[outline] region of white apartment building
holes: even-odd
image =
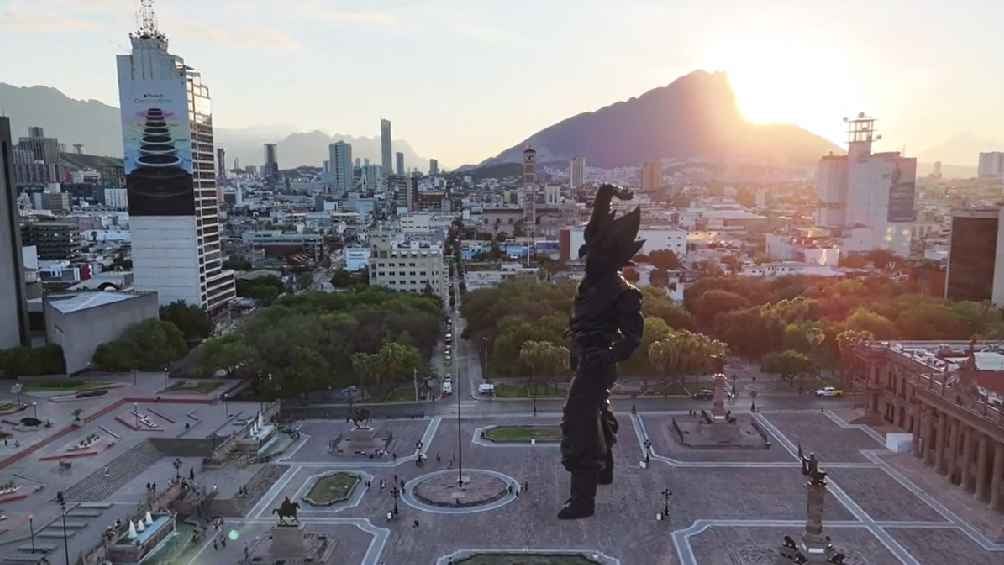
[[[639,229],[638,239],[644,239],[645,243],[639,253],[646,254],[659,250],[671,250],[681,259],[687,255],[687,249],[688,231],[680,228],[669,226],[644,226]],[[578,258],[578,250],[584,243],[584,224],[567,228],[563,228],[559,234],[560,248],[560,256],[562,260],[574,260]]]
[[[978,177],[983,178],[989,178],[1004,179],[1004,152],[995,151],[993,152],[983,152],[979,154],[978,171]]]
[[[445,304],[448,300],[449,270],[444,260],[444,250],[440,244],[425,241],[405,240],[402,235],[380,235],[370,235],[369,281],[370,285],[403,292],[422,293],[428,290],[441,297]]]

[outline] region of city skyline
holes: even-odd
[[[842,117],[864,110],[880,118],[888,149],[922,150],[963,133],[992,139],[1004,120],[979,112],[1004,96],[1004,84],[984,72],[1003,40],[986,27],[973,24],[968,12],[926,3],[910,4],[911,23],[888,35],[887,29],[903,12],[899,4],[848,6],[774,3],[766,8],[721,2],[698,8],[639,1],[623,6],[624,17],[605,19],[601,3],[585,3],[572,13],[557,5],[533,6],[533,18],[510,18],[512,8],[498,2],[471,7],[457,2],[299,3],[292,10],[264,1],[249,9],[225,2],[201,8],[199,21],[190,21],[191,3],[182,0],[157,4],[161,25],[179,51],[191,54],[214,85],[219,128],[284,124],[299,132],[320,129],[374,137],[379,116],[391,116],[400,134],[422,153],[451,166],[478,162],[565,118],[635,96],[697,69],[726,71],[735,90],[739,107],[751,122],[790,122],[844,145]],[[5,81],[21,85],[43,84],[58,87],[72,97],[115,104],[114,67],[101,62],[126,51],[125,33],[134,29],[135,0],[102,0],[83,4],[60,0],[41,6],[19,0],[0,3],[1,46],[34,55],[5,61]],[[357,78],[350,84],[330,84],[332,73],[315,72],[337,66]],[[393,59],[401,74],[382,73],[383,61]],[[980,9],[987,19],[1004,8],[989,4]],[[262,64],[275,74],[269,81],[260,80]],[[959,29],[966,29],[966,43],[951,39]],[[401,81],[418,85],[400,97]],[[869,18],[845,18],[852,13],[869,13]],[[580,33],[594,29],[599,42]],[[50,40],[53,33],[61,34],[58,46]],[[432,25],[443,33],[424,33]]]

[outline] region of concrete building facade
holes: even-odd
[[[945,299],[961,301],[990,301],[996,305],[1004,304],[1004,208],[963,209],[953,211],[946,274]]]
[[[440,244],[417,240],[403,240],[398,237],[385,235],[373,235],[370,239],[369,273],[370,285],[403,292],[422,293],[430,290],[447,304],[448,298],[449,271],[444,259],[444,250]]]
[[[0,115],[0,288],[5,289],[0,294],[0,350],[29,344],[28,316],[25,292],[24,270],[22,266],[22,245],[18,223],[18,213],[16,203],[16,190],[14,176],[14,160],[9,119]]]
[[[329,160],[329,173],[332,183],[332,188],[335,193],[345,194],[352,190],[353,181],[352,146],[344,141],[340,141],[328,146]]]
[[[859,344],[849,352],[845,361],[847,385],[865,390],[869,415],[912,434],[912,453],[951,484],[968,493],[978,502],[997,512],[1004,512],[1004,371],[1004,342],[875,342]]]

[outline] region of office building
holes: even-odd
[[[19,137],[18,146],[22,153],[19,159],[28,178],[16,179],[16,184],[45,184],[58,182],[62,181],[62,169],[60,165],[60,152],[58,139],[45,137],[43,127],[28,127],[28,137]]]
[[[331,180],[333,191],[340,194],[345,194],[353,189],[353,180],[352,149],[351,145],[343,141],[339,141],[328,146],[329,157],[328,161],[329,177]]]
[[[886,249],[898,255],[905,256],[909,254],[911,235],[910,225],[915,219],[916,159],[903,157],[899,152],[872,153],[872,143],[880,138],[874,128],[875,119],[860,113],[856,118],[848,120],[849,146],[847,155],[827,155],[821,158],[816,171],[816,186],[818,202],[816,225],[833,229],[841,233],[843,252],[861,252],[876,249]]]
[[[985,178],[1004,179],[1004,152],[996,152],[988,152],[980,153],[978,167],[978,177]]]
[[[383,177],[383,168],[379,165],[375,165],[365,164],[361,172],[361,181],[364,192],[377,192],[381,190],[381,185]]]
[[[659,190],[663,186],[662,171],[662,164],[658,161],[650,161],[643,164],[641,172],[641,191],[644,193],[653,193]]]
[[[104,191],[104,203],[106,207],[117,209],[126,210],[128,207],[128,198],[127,189],[121,188],[106,188]]]
[[[439,165],[437,159],[429,159],[429,176],[439,176]]]
[[[574,190],[582,186],[585,181],[585,157],[580,156],[572,159],[569,163],[569,187]]]
[[[264,144],[265,160],[263,171],[263,177],[267,179],[275,179],[278,177],[279,169],[277,158],[277,148],[276,144]]]
[[[399,176],[405,176],[404,154],[401,152],[396,152],[396,174]]]
[[[38,258],[42,260],[58,260],[71,261],[78,258],[80,250],[80,228],[75,222],[55,221],[31,221],[21,224],[21,238],[23,246],[36,246]]]
[[[403,240],[400,235],[394,236],[379,234],[370,236],[369,272],[370,285],[405,292],[417,293],[430,292],[442,298],[444,302],[448,300],[448,269],[444,261],[443,247],[439,244],[416,240]]]
[[[953,212],[944,298],[957,301],[990,301],[996,305],[1004,304],[1004,238],[1004,208],[959,209]]]
[[[381,129],[380,139],[381,145],[381,164],[383,171],[384,179],[393,174],[392,157],[391,122],[386,119],[381,119],[380,125]]]
[[[42,193],[42,200],[43,208],[56,213],[67,214],[71,211],[71,203],[70,194],[59,190],[51,191],[48,190]]]
[[[213,130],[209,88],[203,83],[200,73],[178,56],[168,52],[168,38],[159,31],[151,8],[146,4],[141,10],[141,28],[130,36],[132,53],[117,56],[120,100],[123,127],[124,157],[136,291],[156,290],[161,306],[179,301],[200,306],[211,313],[219,312],[236,295],[233,271],[222,269],[221,247],[213,145]]]
[[[0,288],[5,289],[0,294],[0,350],[29,344],[27,303],[25,298],[24,271],[22,265],[22,244],[18,224],[19,220],[16,202],[16,191],[14,177],[14,158],[9,119],[0,115]]]

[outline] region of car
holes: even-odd
[[[442,385],[442,389],[443,395],[449,395],[453,393],[453,388],[452,381],[444,380]]]
[[[714,395],[713,391],[709,389],[703,389],[691,394],[691,399],[696,400],[711,400]]]
[[[488,383],[483,383],[478,386],[478,393],[482,395],[495,395],[495,385]]]
[[[840,397],[843,395],[843,391],[832,386],[827,386],[822,388],[815,391],[815,395],[820,398],[827,397]]]

